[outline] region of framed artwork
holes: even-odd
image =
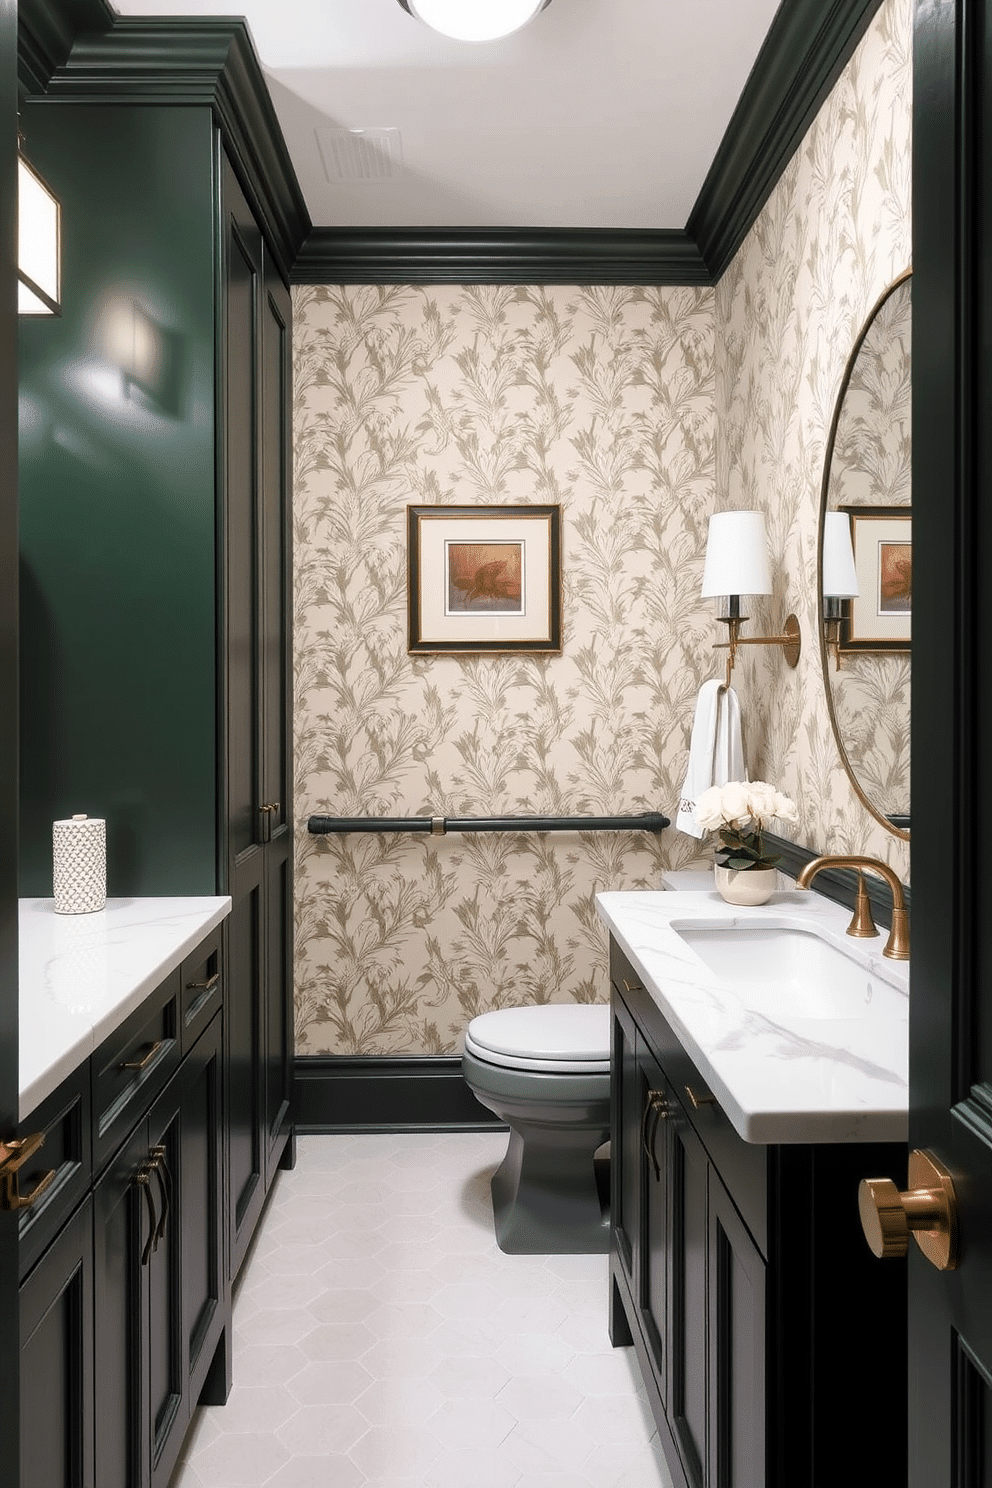
[[[411,653],[556,652],[561,651],[561,508],[557,505],[481,506],[430,506],[408,506],[408,648]]]
[[[912,512],[910,507],[843,506],[851,521],[852,541],[859,594],[848,601],[848,616],[841,629],[840,650],[848,652],[895,652],[911,650],[912,572]]]

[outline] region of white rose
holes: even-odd
[[[748,787],[744,782],[733,781],[726,784],[723,788],[722,796],[723,814],[728,821],[744,822],[750,815]]]
[[[767,818],[775,814],[775,805],[778,794],[773,786],[764,781],[754,781],[748,787],[748,794],[751,813],[756,817],[763,819]]]
[[[700,793],[695,802],[695,816],[697,824],[705,830],[716,830],[724,821],[723,803],[723,791],[721,787],[710,787]]]
[[[798,822],[798,812],[795,803],[782,793],[775,792],[775,802],[772,814],[784,821]]]

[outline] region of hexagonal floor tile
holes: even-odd
[[[631,1351],[611,1349],[608,1334],[605,1256],[507,1256],[497,1249],[488,1182],[505,1149],[505,1132],[439,1134],[389,1133],[300,1138],[296,1170],[279,1176],[235,1293],[235,1385],[227,1407],[198,1410],[170,1488],[407,1488],[646,1488],[671,1488]]]

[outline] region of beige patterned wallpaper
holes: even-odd
[[[349,815],[587,814],[662,810],[674,817],[696,692],[709,667],[710,617],[697,591],[714,471],[713,290],[514,287],[301,288],[295,295],[296,507],[297,1036],[300,1053],[436,1053],[453,1051],[470,1016],[508,1002],[604,998],[607,994],[605,939],[591,902],[598,888],[657,886],[663,866],[693,863],[700,844],[670,830],[661,840],[642,834],[308,837],[309,812]],[[561,503],[563,515],[564,641],[561,656],[409,656],[407,652],[405,509],[408,503]]]
[[[307,815],[447,815],[675,811],[684,778],[694,701],[702,680],[718,673],[711,606],[698,598],[708,515],[715,507],[757,505],[767,510],[780,584],[771,612],[787,597],[804,625],[805,651],[796,674],[754,649],[735,677],[747,720],[752,772],[775,781],[800,801],[801,839],[810,845],[865,847],[909,867],[851,793],[829,730],[814,639],[816,514],[826,430],[846,357],[871,302],[909,258],[908,0],[888,0],[721,285],[709,289],[573,287],[308,287],[295,290],[296,1043],[301,1054],[429,1054],[455,1052],[469,1017],[507,1002],[606,998],[605,938],[591,903],[596,889],[656,886],[663,868],[697,865],[710,849],[670,828],[660,840],[641,834],[309,837]],[[406,650],[405,506],[411,504],[560,502],[563,510],[564,644],[561,656],[410,657]]]
[[[908,882],[909,846],[875,822],[856,797],[843,768],[825,707],[818,641],[815,575],[822,466],[833,410],[848,356],[874,303],[911,261],[911,0],[886,0],[716,291],[717,333],[717,506],[765,509],[775,563],[775,595],[751,606],[755,624],[774,627],[792,610],[802,623],[803,651],[796,671],[788,671],[772,651],[754,647],[743,657],[738,688],[748,712],[751,773],[771,780],[796,800],[799,810],[798,842],[824,851],[859,851],[885,859]]]

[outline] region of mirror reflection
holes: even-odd
[[[911,279],[908,270],[887,290],[866,321],[844,372],[828,443],[821,498],[819,592],[823,622],[821,644],[828,707],[843,762],[858,795],[874,817],[899,836],[908,836],[910,820],[910,737],[912,561],[911,532]]]

